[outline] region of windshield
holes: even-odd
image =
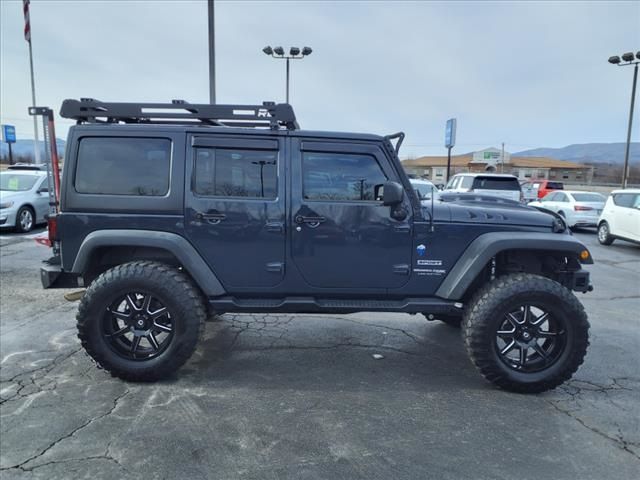
[[[28,175],[16,173],[2,173],[0,176],[0,190],[5,191],[29,191],[40,177],[33,175]]]
[[[577,202],[604,202],[605,198],[601,195],[597,193],[574,193],[572,195]]]

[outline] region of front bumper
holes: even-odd
[[[0,211],[0,228],[11,228],[15,227],[16,221],[16,217],[17,211],[12,211],[8,209],[4,209]]]
[[[41,268],[40,272],[41,282],[44,289],[55,288],[75,288],[83,286],[82,278],[80,275],[70,272],[63,271],[60,265],[46,265]]]

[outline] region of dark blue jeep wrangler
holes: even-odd
[[[479,199],[420,202],[396,155],[404,134],[387,136],[300,130],[290,105],[268,103],[258,106],[198,105],[177,101],[171,104],[106,103],[85,99],[64,101],[60,115],[78,121],[69,131],[60,198],[60,213],[50,221],[55,257],[41,270],[44,287],[87,286],[77,314],[78,335],[90,357],[113,374],[126,380],[147,381],[167,376],[179,368],[193,353],[208,312],[344,313],[370,311],[418,313],[462,328],[464,341],[472,361],[489,381],[503,388],[520,392],[538,392],[553,388],[571,377],[583,360],[589,342],[586,312],[571,291],[590,291],[589,275],[580,265],[594,263],[587,249],[571,235],[561,219],[525,206]]]

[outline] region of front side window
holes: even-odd
[[[462,177],[461,184],[461,188],[468,189],[469,189],[472,187],[474,178],[469,176],[465,176],[467,177]]]
[[[205,196],[260,198],[266,198],[273,199],[277,197],[277,151],[245,150],[236,150],[220,148],[196,148],[193,189],[196,194]]]
[[[369,155],[304,152],[302,160],[303,182],[303,198],[307,200],[371,201],[376,200],[376,187],[384,184],[387,179],[375,158]]]
[[[78,193],[91,194],[149,196],[165,196],[169,190],[171,155],[171,140],[162,138],[108,137],[85,137],[80,140],[75,180],[75,188]]]

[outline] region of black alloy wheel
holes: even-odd
[[[495,345],[497,353],[501,361],[508,367],[519,372],[530,373],[542,371],[555,363],[562,354],[566,346],[566,330],[563,318],[554,316],[542,308],[531,305],[525,304],[507,313],[496,332]]]
[[[118,297],[106,311],[102,323],[103,333],[108,344],[113,351],[123,358],[133,360],[148,360],[162,353],[169,345],[173,339],[174,326],[171,314],[164,304],[150,293],[138,292],[130,292]]]

